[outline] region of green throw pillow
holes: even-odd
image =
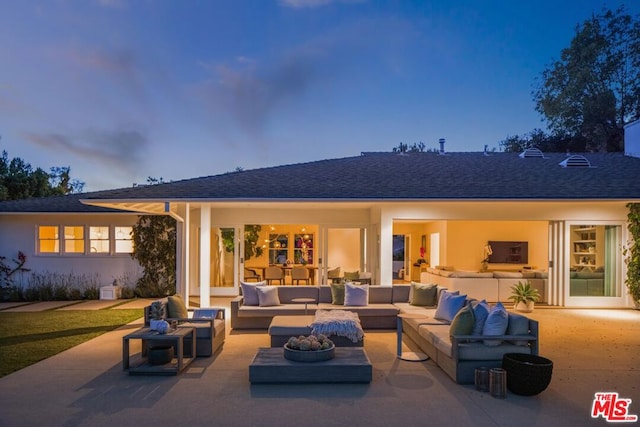
[[[467,305],[458,311],[451,323],[450,328],[450,336],[457,335],[470,335],[472,334],[475,322],[475,317],[471,305]]]
[[[437,298],[437,285],[433,284],[424,284],[412,282],[411,284],[412,292],[412,297],[409,303],[416,306],[436,306]]]
[[[332,304],[337,305],[344,305],[345,293],[345,285],[343,284],[331,284],[331,286]]]
[[[357,281],[359,278],[359,271],[351,272],[346,272],[345,270],[344,275],[344,280],[347,281]]]
[[[188,312],[185,303],[179,295],[168,296],[168,303],[167,305],[168,313],[167,317],[172,318],[188,318]]]

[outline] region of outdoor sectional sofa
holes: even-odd
[[[315,299],[313,303],[307,303],[307,314],[312,314],[319,309],[329,310],[342,309],[358,312],[363,329],[396,329],[398,313],[420,313],[425,318],[413,319],[403,319],[403,333],[408,337],[456,382],[462,384],[473,383],[475,367],[501,367],[503,354],[514,353],[538,354],[538,322],[521,315],[509,312],[507,335],[493,336],[449,336],[450,324],[433,318],[437,308],[412,305],[409,301],[411,285],[395,285],[391,287],[369,286],[369,304],[362,307],[357,307],[332,304],[331,287],[326,285],[319,286],[277,286],[280,305],[265,307],[243,305],[244,296],[236,297],[231,303],[231,325],[233,329],[267,329],[274,316],[305,314],[305,303],[294,303],[292,299],[303,298]],[[499,345],[485,345],[484,340],[501,341]],[[446,289],[438,285],[438,296]],[[467,299],[467,305],[472,300]]]
[[[256,305],[245,305],[243,295],[237,297],[231,301],[231,329],[267,329],[273,317],[283,315],[295,315],[314,314],[317,309],[327,310],[344,309],[358,313],[362,327],[366,329],[384,329],[395,328],[398,309],[394,304],[395,300],[393,293],[395,287],[369,286],[369,303],[365,306],[348,306],[332,304],[331,285],[303,286],[285,286],[277,286],[280,305],[263,307]],[[304,303],[291,301],[299,298],[308,298],[314,301],[306,304],[306,314]]]
[[[530,281],[532,287],[538,290],[540,294],[540,302],[547,302],[546,293],[548,278],[548,272],[536,271],[512,272],[508,271],[478,272],[436,268],[430,268],[420,274],[420,283],[433,283],[453,291],[459,291],[471,298],[493,302],[501,301],[506,303],[511,293],[511,287],[520,282]]]

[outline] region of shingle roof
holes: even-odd
[[[591,153],[583,154],[591,163],[591,168],[564,168],[558,164],[567,157],[561,153],[545,153],[545,158],[520,158],[518,153],[449,153],[445,155],[430,152],[404,153],[364,153],[360,156],[241,171],[156,185],[129,188],[61,197],[0,203],[0,212],[39,209],[61,212],[76,211],[80,199],[119,200],[259,200],[271,201],[304,200],[477,200],[640,200],[640,159],[626,156],[622,153]],[[92,211],[96,208],[85,206],[81,211]],[[65,210],[66,199],[70,205],[72,210]]]

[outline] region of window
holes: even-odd
[[[84,226],[64,226],[64,253],[84,253],[85,244],[84,237]]]
[[[127,226],[115,226],[115,253],[133,253],[133,244],[132,235],[133,227]]]
[[[59,239],[58,226],[38,226],[38,244],[40,253],[59,253]]]
[[[110,253],[110,243],[109,226],[90,226],[89,229],[89,243],[90,253]]]
[[[104,254],[108,255],[121,254],[129,254],[133,252],[134,248],[132,236],[133,226],[83,225],[53,225],[37,226],[37,245],[39,254],[68,254],[79,255]]]
[[[313,264],[314,260],[314,238],[313,234],[295,234],[294,240],[295,244],[294,253],[294,263],[299,264]]]
[[[288,234],[269,234],[269,264],[284,264],[288,259],[288,243],[289,239]]]

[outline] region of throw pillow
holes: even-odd
[[[252,306],[258,306],[259,304],[258,295],[256,289],[259,286],[266,286],[266,281],[259,282],[255,283],[249,283],[241,281],[240,283],[242,291],[242,294],[244,298],[243,305]]]
[[[516,314],[510,314],[508,320],[508,325],[506,333],[508,335],[529,335],[529,319],[523,316]],[[511,341],[512,344],[517,345],[525,346],[529,343],[526,341]]]
[[[508,314],[501,302],[498,302],[491,310],[488,315],[484,325],[482,335],[503,335],[506,333],[508,325]],[[488,346],[496,346],[501,344],[502,340],[484,340],[484,344]]]
[[[344,280],[347,281],[357,281],[359,278],[359,271],[351,272],[346,272],[345,270],[344,275]]]
[[[280,302],[278,294],[278,288],[274,286],[260,286],[255,288],[257,293],[260,307],[272,306],[276,306],[280,305]]]
[[[417,306],[436,306],[437,290],[437,285],[433,284],[424,284],[412,282],[410,290],[410,295],[409,304]]]
[[[180,295],[168,296],[167,310],[168,312],[167,317],[172,318],[180,318],[184,319],[188,318],[188,311],[186,306]]]
[[[344,305],[345,297],[345,284],[331,284],[331,286],[332,304],[337,305]]]
[[[442,291],[434,318],[446,321],[451,322],[457,313],[465,304],[467,295],[459,295],[458,291],[453,292],[446,291]]]
[[[346,282],[345,287],[345,293],[344,306],[367,306],[369,297],[369,285],[354,285]]]
[[[471,306],[473,310],[475,320],[472,335],[481,335],[488,315],[490,311],[490,307],[486,301],[482,300],[483,301],[474,301]]]
[[[466,306],[459,310],[453,319],[449,328],[450,336],[459,335],[471,335],[474,327],[475,322],[475,318],[473,310],[470,305],[466,305]]]

